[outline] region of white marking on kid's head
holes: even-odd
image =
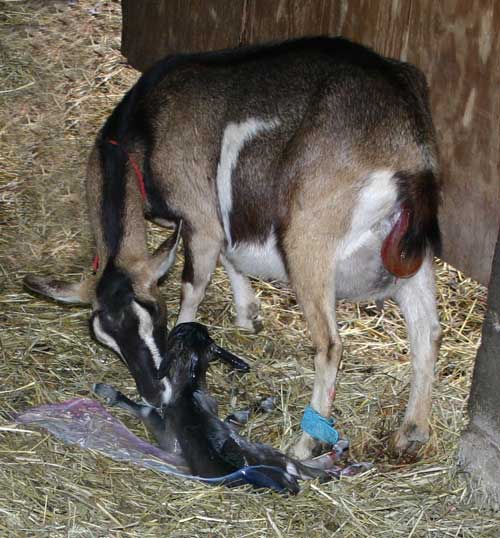
[[[139,322],[139,328],[138,330],[140,338],[142,339],[152,355],[155,366],[158,370],[162,361],[162,358],[153,336],[153,322],[151,316],[146,309],[138,304],[137,302],[133,301],[132,303],[132,307],[138,318]]]
[[[259,132],[272,129],[280,125],[281,122],[277,119],[269,120],[268,121],[252,118],[240,123],[229,123],[224,130],[218,167],[216,181],[219,201],[223,223],[224,230],[229,244],[232,242],[231,237],[229,218],[232,207],[232,174],[237,163],[239,154],[246,142],[257,136]]]
[[[116,341],[109,335],[103,330],[101,323],[98,316],[95,316],[93,320],[93,330],[96,337],[99,341],[116,352],[124,360],[125,360],[123,355]]]

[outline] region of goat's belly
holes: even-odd
[[[335,294],[337,299],[347,299],[352,301],[373,300],[382,299],[390,296],[394,290],[398,280],[386,270],[382,262],[381,254],[382,236],[370,230],[364,233],[359,239],[357,247],[346,252],[339,252],[335,265]]]
[[[276,244],[276,239],[272,233],[265,242],[252,243],[246,242],[242,242],[230,247],[225,251],[225,255],[238,271],[244,274],[254,276],[266,280],[276,280],[284,282],[288,282],[288,277],[282,257]]]

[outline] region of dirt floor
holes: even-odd
[[[372,305],[339,304],[339,319],[346,350],[334,412],[341,432],[350,438],[352,459],[375,462],[375,468],[361,476],[323,484],[308,482],[296,498],[242,488],[209,487],[121,464],[79,448],[64,445],[39,429],[15,428],[9,416],[31,406],[87,395],[92,382],[107,380],[133,396],[134,383],[118,359],[91,339],[87,327],[88,309],[65,307],[36,298],[22,290],[21,281],[25,273],[54,274],[77,280],[90,272],[93,255],[82,188],[86,159],[94,137],[103,120],[138,75],[120,55],[120,6],[118,2],[0,0],[0,408],[0,536],[12,537],[304,537],[499,537],[500,518],[471,505],[463,477],[455,469],[456,441],[464,425],[464,410],[486,302],[486,290],[446,265],[439,264],[438,291],[444,335],[435,388],[431,440],[414,462],[394,461],[387,453],[388,437],[400,421],[408,394],[410,367],[404,322],[393,304],[380,314]],[[211,367],[208,381],[224,413],[270,395],[277,397],[278,408],[268,415],[252,418],[244,435],[285,449],[295,441],[302,412],[310,395],[313,378],[312,345],[303,319],[290,290],[256,281],[266,326],[258,336],[234,328],[230,290],[225,275],[218,269],[201,309],[200,320],[209,325],[212,336],[220,343],[249,360],[253,369],[245,378],[232,375],[221,365]],[[178,306],[181,256],[163,289],[173,324]],[[130,419],[126,421],[142,437],[146,433]],[[158,243],[163,232],[154,229],[151,243]]]

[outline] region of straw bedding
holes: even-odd
[[[76,280],[89,273],[93,253],[83,199],[84,164],[98,127],[139,73],[128,67],[120,54],[120,3],[88,1],[0,1],[0,302],[1,359],[0,364],[0,536],[95,537],[248,537],[252,536],[435,537],[497,537],[500,519],[471,505],[464,481],[454,467],[457,437],[464,426],[464,410],[485,307],[486,290],[444,263],[438,266],[438,293],[444,336],[435,385],[431,440],[414,461],[396,461],[387,454],[388,436],[401,419],[408,393],[410,368],[404,323],[397,308],[389,304],[381,314],[371,305],[340,304],[338,309],[345,354],[334,412],[341,432],[351,438],[353,459],[375,461],[377,468],[359,477],[323,484],[308,482],[296,499],[243,488],[212,488],[141,470],[56,441],[42,431],[14,428],[8,414],[36,405],[87,394],[92,382],[107,381],[134,396],[133,381],[115,356],[90,340],[87,327],[88,308],[65,307],[30,296],[19,285],[25,272],[54,273]],[[274,394],[279,408],[270,414],[254,416],[244,434],[283,449],[293,443],[313,382],[312,346],[306,327],[292,293],[286,288],[255,281],[263,307],[265,330],[257,336],[235,329],[227,276],[218,268],[199,315],[218,342],[252,362],[252,372],[243,377],[230,374],[224,366],[212,365],[208,379],[223,413],[246,407],[256,400]],[[178,306],[181,257],[162,290],[174,321]],[[165,232],[152,227],[151,243],[158,244]],[[147,435],[132,419],[123,418],[140,435]]]

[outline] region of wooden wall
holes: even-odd
[[[171,52],[210,50],[278,39],[317,34],[342,35],[365,44],[386,55],[409,61],[419,66],[426,74],[431,87],[431,102],[441,150],[444,185],[444,200],[441,217],[444,245],[443,258],[482,283],[488,282],[500,217],[500,0],[174,0],[123,0],[123,30],[122,51],[132,65],[143,70],[163,56]]]

